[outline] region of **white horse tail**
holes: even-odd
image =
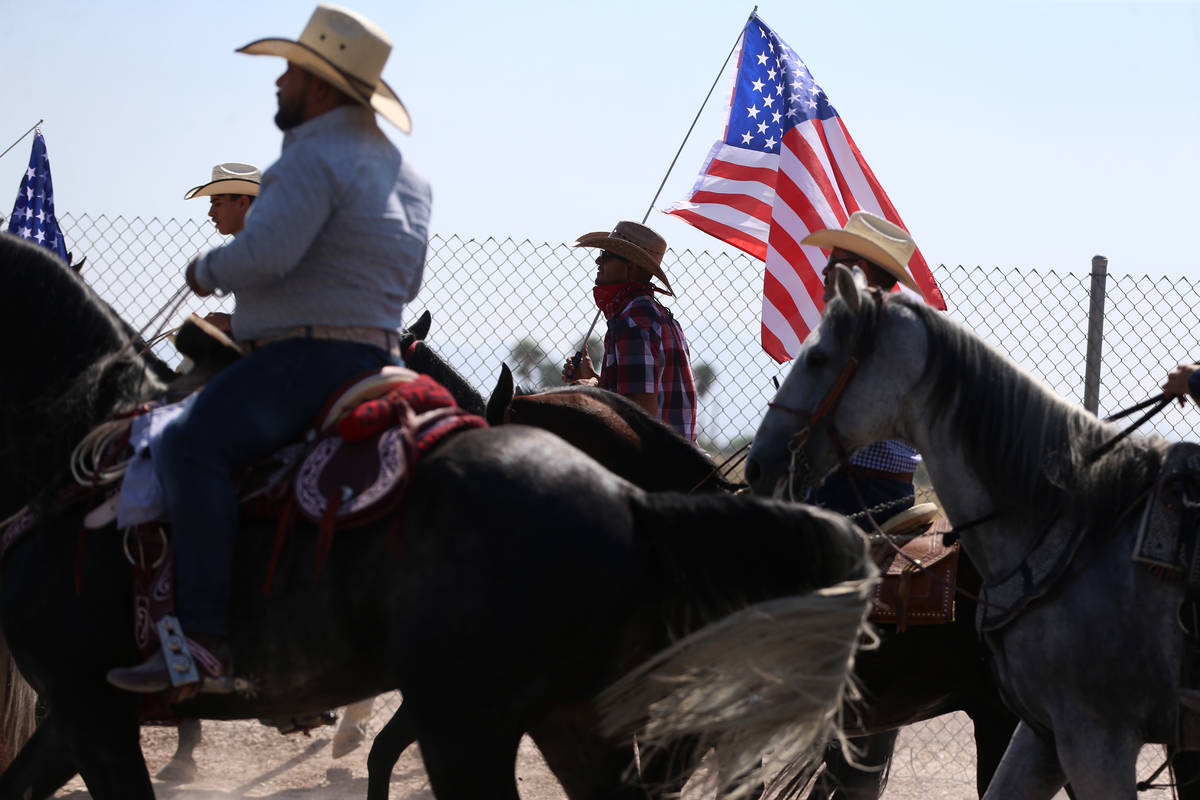
[[[4,639],[0,636],[0,708],[0,770],[5,770],[34,731],[37,695],[19,672]]]
[[[700,755],[715,747],[721,767],[708,775],[730,797],[743,797],[762,776],[762,758],[769,753],[773,764],[787,764],[770,780],[768,795],[797,793],[820,762],[826,744],[834,739],[846,744],[840,727],[843,702],[859,698],[851,679],[855,654],[862,637],[875,638],[866,622],[876,575],[872,569],[868,577],[849,580],[806,594],[757,603],[702,628],[653,657],[605,691],[598,700],[607,734],[635,736],[644,760],[657,749],[668,748],[682,737],[693,737]]]

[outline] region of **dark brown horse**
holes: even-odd
[[[896,730],[904,726],[956,711],[966,712],[973,722],[977,761],[976,786],[981,796],[1001,759],[1017,720],[1003,703],[992,680],[986,654],[974,630],[975,601],[981,580],[971,560],[961,557],[958,581],[965,594],[959,598],[954,623],[910,627],[900,634],[894,625],[876,625],[881,641],[879,649],[860,652],[855,669],[866,701],[846,713],[847,733],[862,735],[853,743],[867,753],[862,761],[882,765],[882,769],[858,770],[846,761],[839,747],[829,749],[824,770],[812,797],[877,798],[882,791]],[[730,491],[736,487],[717,473],[715,464],[691,443],[620,395],[590,387],[567,387],[518,395],[510,370],[505,365],[487,402],[425,343],[410,343],[411,365],[457,387],[461,402],[476,408],[486,405],[489,422],[536,426],[552,432],[592,456],[610,470],[649,491]],[[369,763],[390,770],[406,741],[401,720],[381,733]],[[430,319],[427,311],[411,332],[419,338],[428,334]]]
[[[255,691],[197,697],[175,707],[182,717],[225,719],[300,716],[399,688],[435,794],[441,800],[518,797],[513,761],[522,735],[529,732],[571,797],[640,797],[645,788],[626,781],[633,731],[601,732],[599,692],[686,633],[674,656],[706,645],[743,663],[748,649],[731,650],[722,640],[764,614],[755,604],[769,601],[792,625],[773,625],[762,634],[800,642],[837,621],[840,633],[808,647],[812,665],[771,664],[758,684],[744,686],[749,713],[797,693],[770,675],[820,677],[830,706],[810,708],[813,734],[824,731],[844,688],[872,574],[859,533],[838,516],[757,498],[647,494],[546,431],[514,425],[459,432],[427,456],[413,477],[402,521],[388,518],[337,537],[319,576],[313,576],[319,530],[305,523],[295,529],[268,595],[262,589],[276,523],[245,523],[235,554],[231,643],[237,672]],[[36,524],[11,540],[1,568],[0,619],[16,662],[47,705],[48,716],[0,779],[0,800],[47,798],[78,772],[96,800],[154,797],[139,743],[141,698],[112,688],[103,678],[109,667],[136,662],[132,586],[119,535],[107,530],[80,537],[86,503],[65,503],[60,492],[72,448],[101,420],[160,395],[164,388],[129,347],[122,326],[78,277],[43,249],[0,234],[0,271],[5,275],[7,312],[0,316],[0,336],[23,344],[0,352],[0,470],[34,511]],[[721,690],[728,668],[694,685]],[[650,675],[656,696],[676,688]],[[729,529],[744,531],[732,547],[726,538]],[[403,530],[402,550],[388,533]],[[644,705],[634,713],[645,718],[656,710]],[[679,731],[677,719],[655,723]]]

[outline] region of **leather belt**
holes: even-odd
[[[318,339],[353,342],[378,347],[394,357],[402,358],[399,336],[396,331],[366,326],[328,326],[313,325],[291,328],[274,335],[255,339],[249,342],[251,349],[257,349],[267,344],[287,339],[300,338]]]
[[[889,472],[855,465],[851,465],[851,470],[855,473],[870,477],[892,480],[910,484],[913,483],[915,472]]]

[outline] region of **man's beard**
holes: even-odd
[[[286,131],[300,124],[303,120],[304,98],[301,98],[296,102],[286,106],[281,101],[277,112],[274,118],[275,123],[281,131]]]

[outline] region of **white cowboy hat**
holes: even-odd
[[[599,248],[610,252],[630,262],[646,269],[662,282],[667,294],[674,295],[661,264],[667,248],[666,242],[657,232],[642,224],[630,221],[619,221],[611,232],[594,232],[581,235],[571,246]]]
[[[850,251],[878,265],[896,278],[899,282],[923,297],[923,293],[910,274],[906,267],[916,248],[915,242],[905,229],[879,216],[865,211],[855,211],[842,229],[827,229],[813,232],[804,238],[800,244],[817,246],[829,250],[835,247]]]
[[[406,133],[411,133],[411,119],[400,99],[381,78],[382,70],[392,48],[391,38],[381,28],[358,13],[333,5],[320,3],[298,39],[267,38],[254,41],[237,50],[242,53],[279,56],[326,81],[355,100],[373,109]]]
[[[260,170],[252,165],[234,162],[227,162],[213,167],[211,182],[191,188],[184,196],[185,200],[197,197],[228,194],[258,196],[261,177]]]

